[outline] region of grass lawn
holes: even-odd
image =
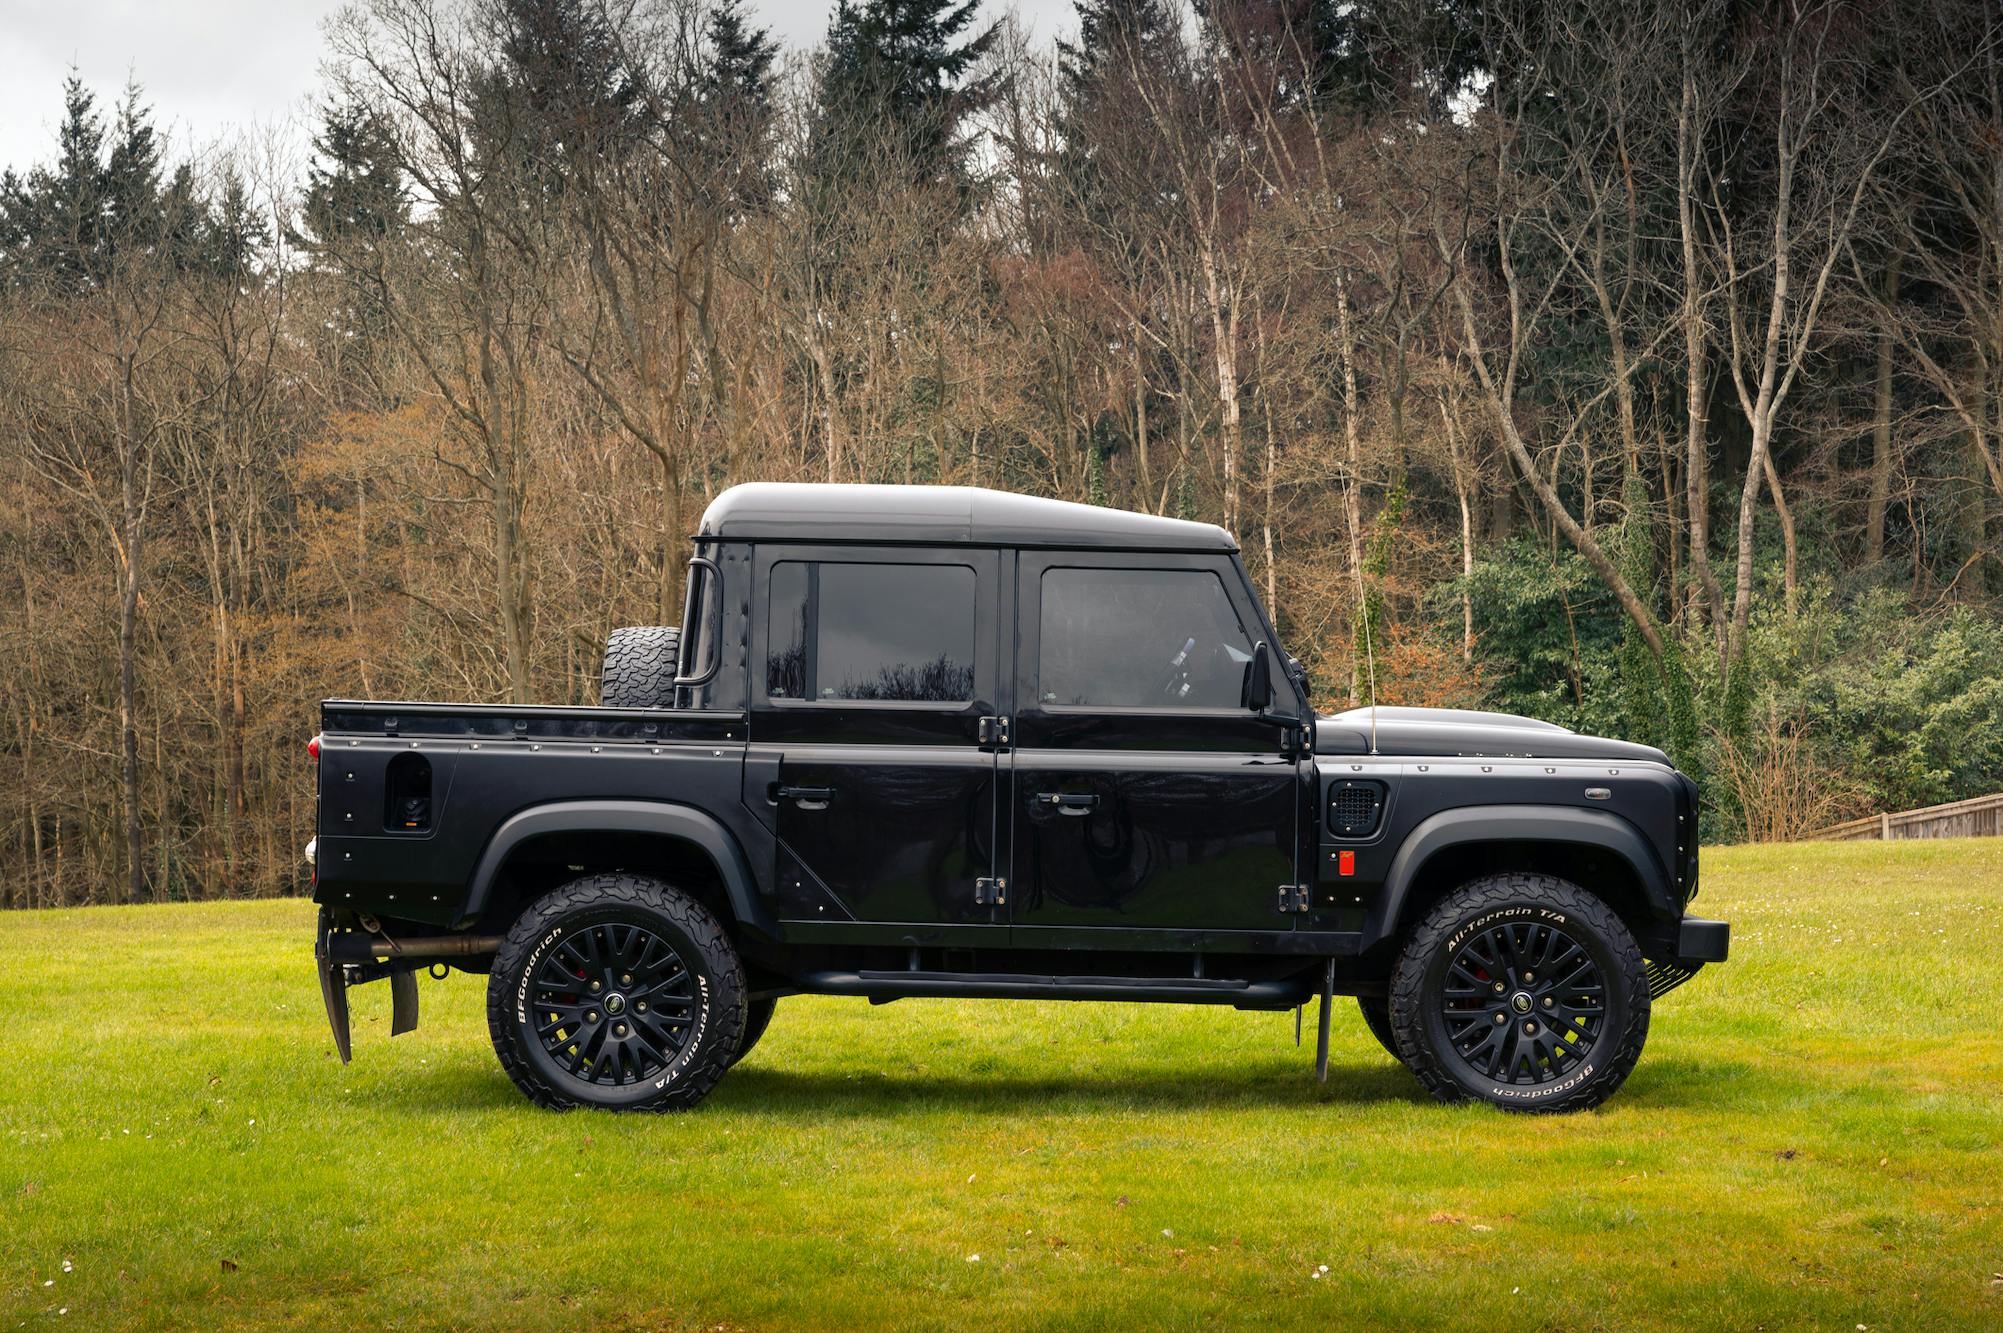
[[[697,1113],[667,1118],[535,1111],[504,1079],[487,1044],[480,980],[424,981],[424,1026],[389,1042],[386,985],[356,990],[356,1062],[334,1057],[310,964],[311,905],[294,901],[0,914],[0,1325],[625,1328],[1334,1326],[1510,1329],[2003,1328],[2003,840],[1722,849],[1707,854],[1702,910],[1734,921],[1734,957],[1657,1005],[1649,1047],[1625,1089],[1602,1111],[1554,1120],[1435,1105],[1375,1046],[1347,1001],[1337,1011],[1331,1082],[1317,1089],[1288,1017],[1180,1007],[787,999],[761,1045]]]

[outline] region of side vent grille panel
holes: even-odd
[[[1329,830],[1337,837],[1354,839],[1370,837],[1376,832],[1383,816],[1385,788],[1382,783],[1366,780],[1344,780],[1333,784],[1330,790],[1328,810]]]

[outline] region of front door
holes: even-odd
[[[752,712],[746,798],[777,832],[776,890],[781,919],[832,926],[859,923],[931,923],[1005,928],[1005,910],[982,900],[976,883],[994,875],[998,780],[996,752],[982,748],[981,719],[998,711],[998,557],[995,552],[760,545],[754,564],[765,622],[753,626]]]
[[[1227,558],[1023,553],[1020,560],[1013,799],[1012,902],[1015,944],[1062,943],[1050,928],[1289,930],[1290,918],[1278,911],[1280,886],[1294,882],[1297,826],[1303,770],[1287,728],[1244,707],[1241,695],[1256,641],[1268,638],[1237,563]]]

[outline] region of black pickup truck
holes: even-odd
[[[667,1110],[695,1105],[761,1036],[783,996],[1041,998],[1201,1003],[1280,1012],[1319,996],[1319,1067],[1325,1077],[1330,996],[1354,995],[1373,1034],[1437,1097],[1533,1111],[1593,1107],[1619,1087],[1641,1053],[1653,1000],[1727,953],[1728,925],[1687,914],[1698,880],[1697,789],[1657,750],[1502,714],[1385,707],[1317,717],[1227,532],[1210,525],[966,488],[750,484],[720,494],[696,533],[683,626],[621,629],[610,640],[599,708],[328,700],[321,705],[315,869],[319,974],[337,1049],[349,1058],[348,986],[389,979],[394,1033],[416,1024],[418,970],[487,973],[490,1034],[507,1075],[540,1106]]]

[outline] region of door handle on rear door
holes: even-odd
[[[1036,797],[1038,802],[1055,806],[1060,814],[1070,816],[1083,816],[1099,804],[1099,795],[1087,793],[1040,792]]]
[[[836,791],[831,787],[815,787],[778,785],[773,790],[774,801],[792,799],[800,810],[814,811],[827,809]]]

